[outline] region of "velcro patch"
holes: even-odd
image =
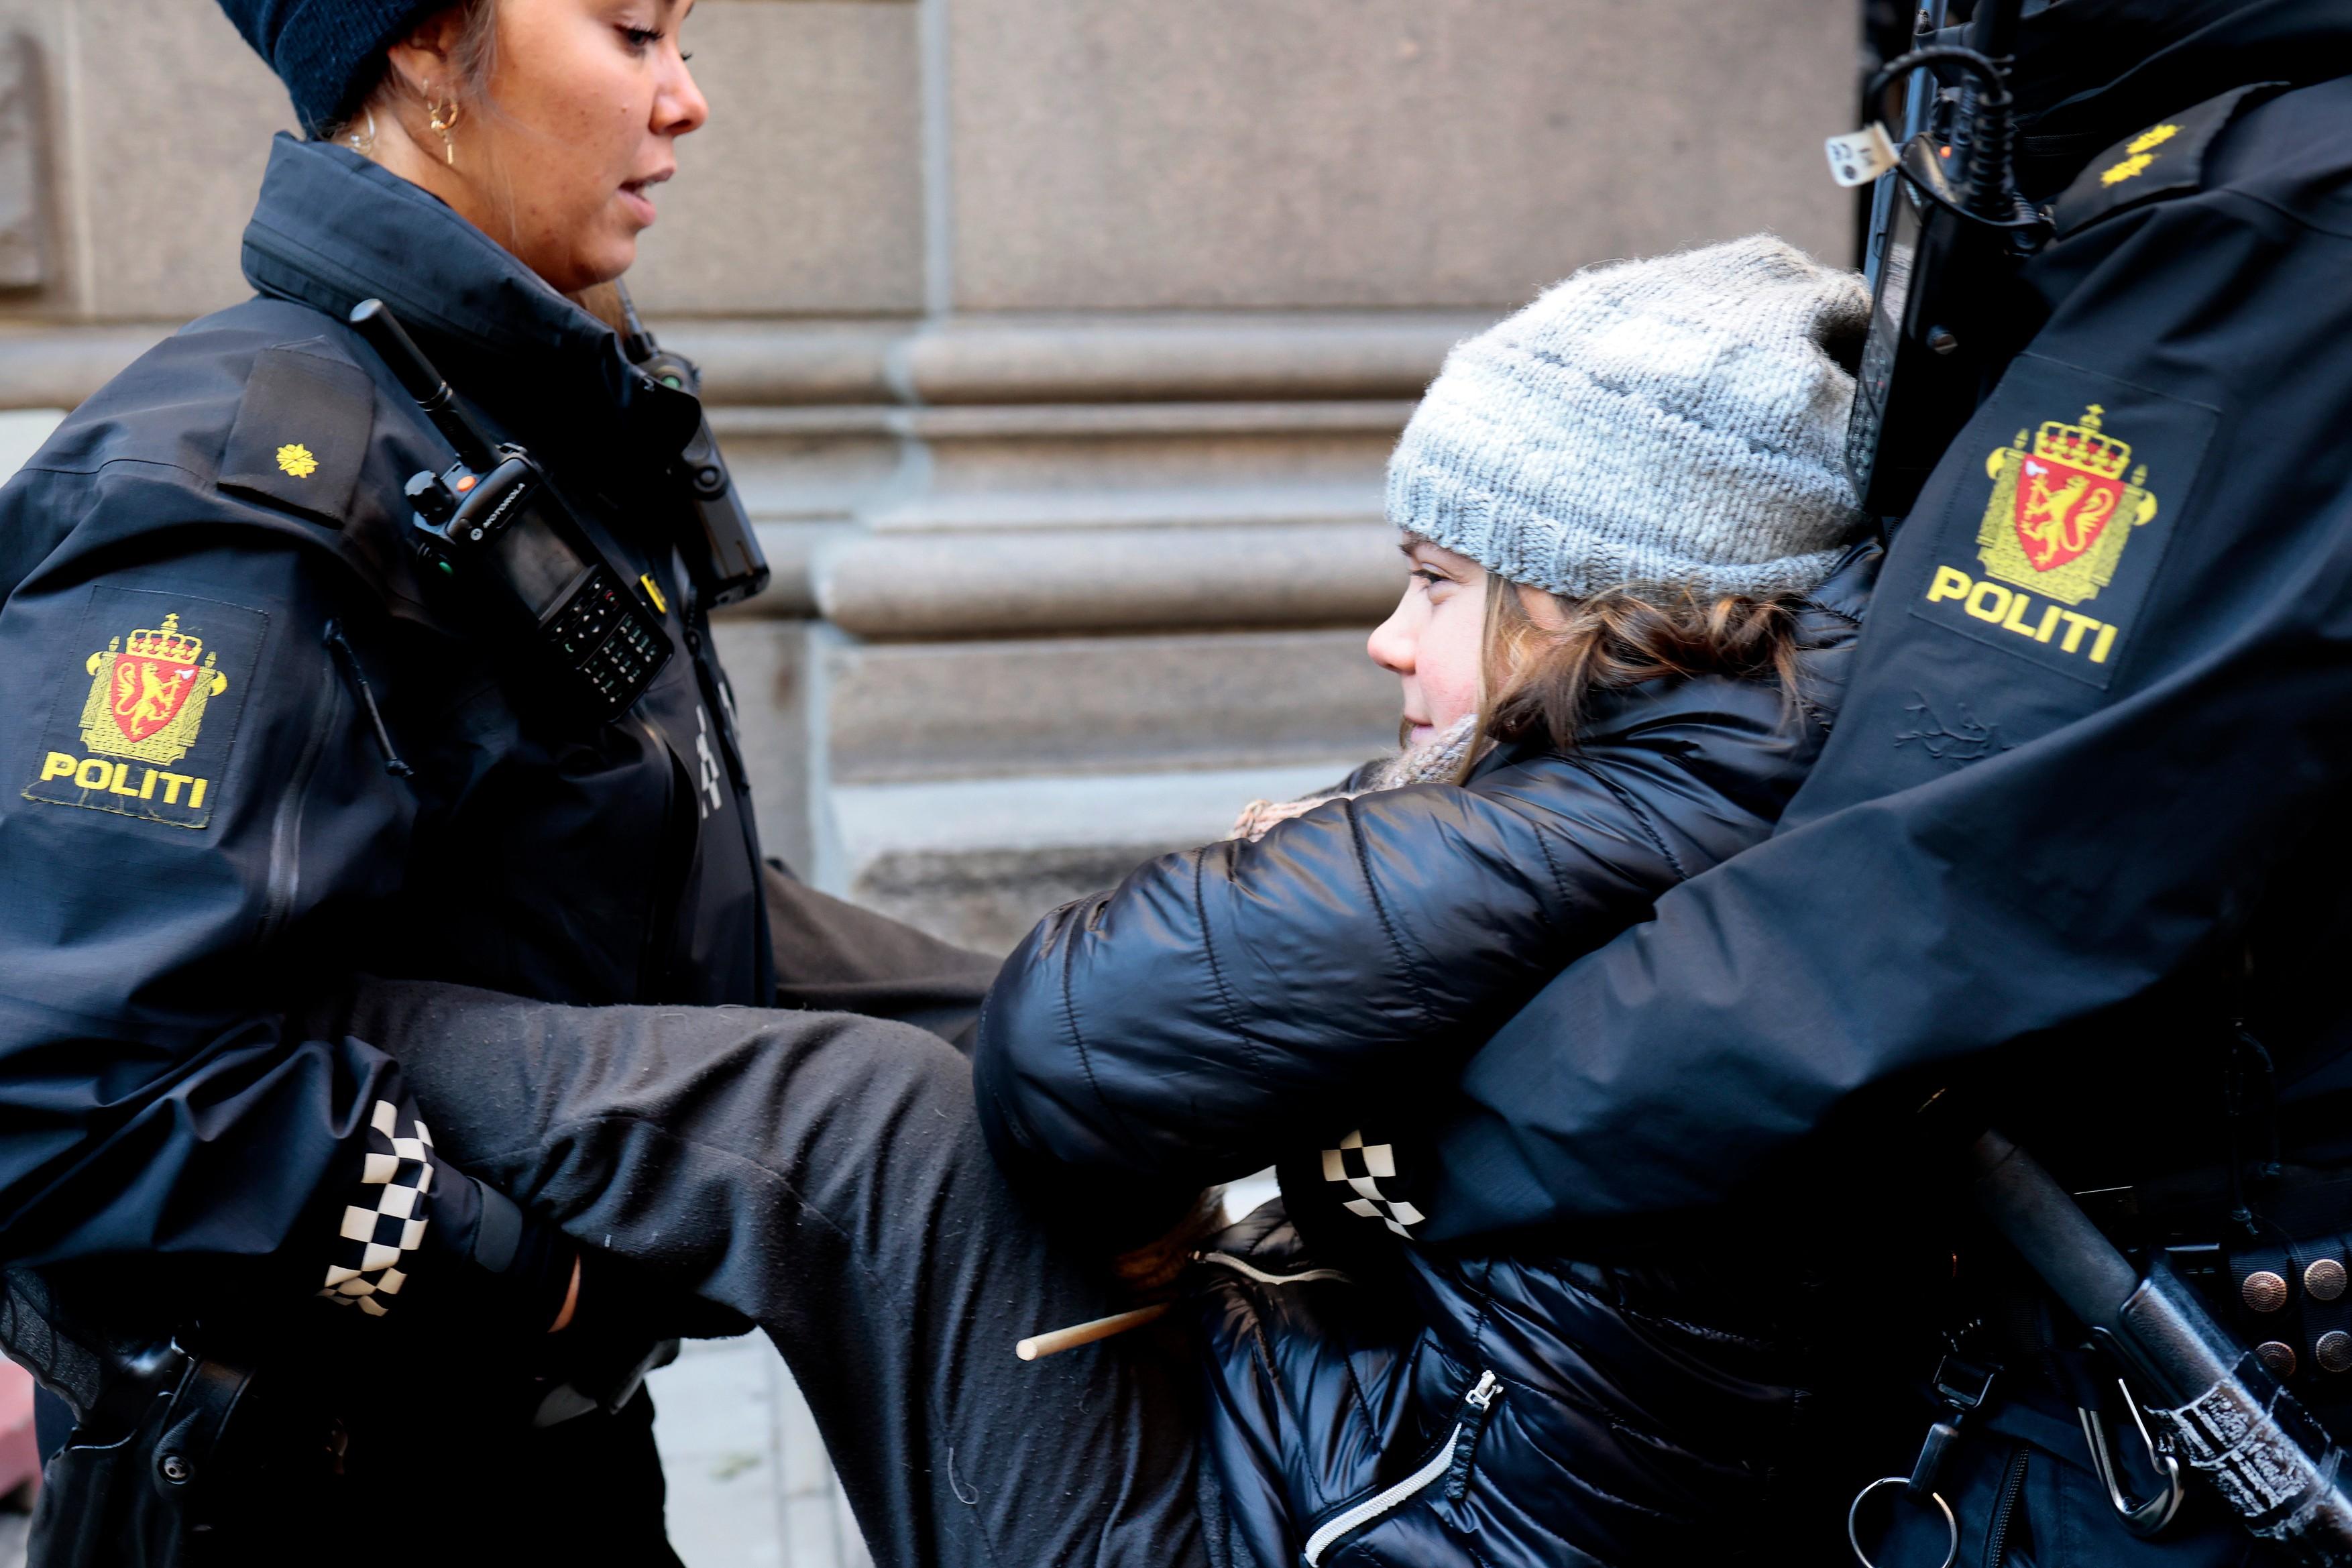
[[[2008,438],[1955,452],[1970,468],[1934,522],[1937,538],[1931,574],[1910,605],[1910,614],[2077,681],[2105,689],[2132,646],[2140,615],[2219,417],[2218,411],[2031,353],[2017,359],[1964,440],[1990,426]]]
[[[284,346],[266,350],[256,359],[225,449],[218,481],[222,489],[243,491],[340,525],[347,518],[374,423],[374,386],[364,372],[348,363]]]
[[[76,645],[58,651],[63,668],[25,799],[114,813],[194,830],[207,826],[224,782],[241,710],[254,676],[268,617],[260,612],[197,597],[95,585]]]

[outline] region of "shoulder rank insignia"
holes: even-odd
[[[90,631],[110,619],[124,628],[78,663],[88,687],[71,678],[55,705],[35,776],[23,794],[30,800],[96,809],[197,829],[209,821],[267,619],[257,612],[197,599],[101,585],[95,588],[85,627]],[[151,626],[137,623],[162,605],[168,605]]]
[[[351,363],[296,345],[272,347],[256,357],[222,458],[218,482],[222,487],[339,525],[348,518],[373,427],[375,387],[365,373]]]
[[[2140,130],[2098,154],[2055,202],[2052,215],[2057,233],[2065,236],[2113,213],[2158,198],[2200,189],[2203,176],[2202,161],[2208,147],[2242,109],[2284,88],[2287,83],[2273,82],[2238,88]]]

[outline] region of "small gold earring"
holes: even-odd
[[[427,100],[429,127],[444,139],[446,162],[454,167],[454,142],[452,133],[461,112],[461,106],[453,101],[446,106]]]

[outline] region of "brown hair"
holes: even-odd
[[[1799,702],[1800,666],[1795,598],[1727,595],[1708,599],[1688,593],[1647,595],[1622,588],[1582,599],[1549,595],[1562,626],[1545,627],[1530,614],[1518,586],[1490,572],[1485,611],[1485,677],[1477,730],[1480,741],[1507,742],[1539,733],[1561,750],[1573,746],[1592,694],[1664,678],[1713,674],[1776,680],[1783,697],[1783,723],[1793,718]],[[1473,760],[1484,744],[1470,748]]]

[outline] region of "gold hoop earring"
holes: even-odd
[[[445,143],[445,158],[449,166],[454,166],[454,142],[452,133],[461,113],[461,106],[453,101],[446,106],[428,100],[426,105],[430,128],[440,135]]]

